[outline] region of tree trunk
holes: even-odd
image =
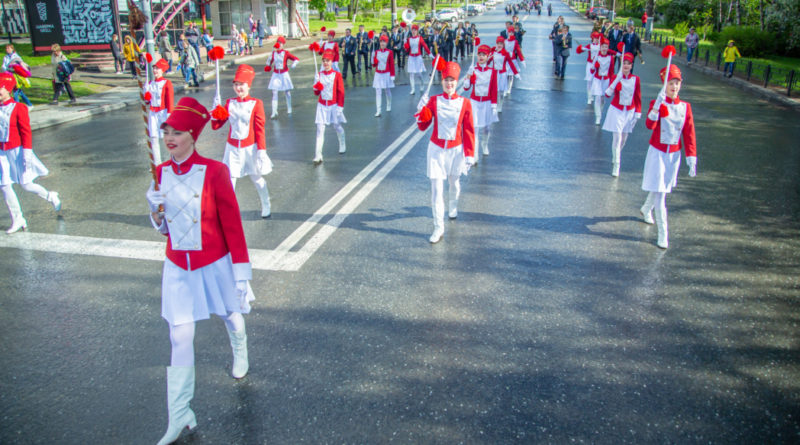
[[[765,1],[761,0],[759,2],[760,28],[762,32],[765,29],[764,24],[764,2]]]
[[[647,0],[646,5],[646,12],[648,16],[649,17],[653,17],[655,20],[654,12],[655,14],[655,0]]]
[[[435,14],[436,10],[436,0],[431,0],[431,6],[432,14]]]
[[[740,0],[736,0],[736,24],[737,26],[741,26],[741,4]]]
[[[288,12],[287,10],[289,29],[289,37],[299,37],[299,33],[297,31],[297,27],[295,18],[296,10],[296,0],[287,0]]]

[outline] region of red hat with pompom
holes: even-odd
[[[210,115],[207,109],[195,99],[191,97],[182,97],[174,108],[172,112],[161,126],[162,130],[167,125],[179,131],[188,132],[192,135],[194,141],[196,142],[204,127],[210,118]]]
[[[479,54],[482,53],[486,54],[490,54],[492,51],[492,50],[489,46],[484,44],[485,45],[480,45],[477,50]]]
[[[159,60],[154,64],[154,67],[159,69],[165,72],[169,70],[169,63],[163,58]]]
[[[254,68],[246,64],[243,64],[238,67],[234,77],[233,82],[242,82],[251,85],[253,80],[255,76]]]
[[[505,41],[505,38],[501,35],[496,38],[496,43],[501,43]]]
[[[16,80],[12,74],[8,72],[0,73],[0,87],[5,88],[9,93],[12,92],[17,85]]]
[[[326,50],[322,53],[322,57],[323,61],[325,59],[331,60],[331,61],[335,59],[335,54],[333,50]]]
[[[441,72],[443,80],[449,77],[453,78],[458,79],[460,74],[461,69],[459,64],[455,62],[448,62],[444,68]]]
[[[629,52],[623,55],[623,61],[627,61],[631,63],[633,63],[634,59],[634,54]]]
[[[673,64],[669,65],[669,73],[667,81],[674,79],[682,80],[682,75],[681,71],[679,67]],[[663,82],[665,74],[667,68],[665,67],[660,70],[660,77]]]

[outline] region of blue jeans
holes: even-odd
[[[725,62],[724,72],[727,74],[730,74],[732,77],[734,70],[735,66],[735,62]]]
[[[184,66],[184,73],[185,79],[187,83],[191,83],[190,81],[190,77],[191,77],[195,86],[199,85],[196,73],[195,68],[186,66],[185,68]]]
[[[696,48],[687,48],[687,62],[691,62]]]
[[[13,96],[15,101],[20,102],[20,97],[28,107],[32,106],[31,102],[21,88],[17,88],[13,90]]]

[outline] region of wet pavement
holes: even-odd
[[[670,249],[656,248],[656,228],[639,222],[641,172],[649,135],[641,122],[623,150],[621,178],[610,177],[610,134],[600,131],[586,102],[581,57],[571,57],[565,82],[552,79],[548,33],[554,18],[529,16],[523,47],[528,63],[492,132],[491,152],[463,181],[458,220],[446,221],[445,240],[431,247],[430,189],[425,174],[425,138],[405,150],[416,102],[401,74],[391,112],[374,118],[374,89],[347,85],[347,154],[338,155],[334,131],[327,130],[323,165],[313,168],[314,113],[310,63],[294,73],[294,114],[267,122],[267,144],[276,169],[267,177],[274,216],[262,221],[254,187],[245,179],[236,184],[249,248],[274,256],[285,247],[283,260],[266,260],[253,276],[258,299],[247,319],[251,372],[239,382],[229,377],[231,354],[223,323],[215,318],[196,325],[197,388],[192,406],[198,418],[198,432],[179,443],[214,444],[313,443],[795,443],[800,439],[798,327],[800,178],[797,115],[688,70],[681,97],[693,104],[698,136],[698,177],[689,179],[683,166],[675,191],[669,196]],[[52,173],[38,182],[63,194],[63,218],[55,218],[47,203],[17,189],[31,232],[2,238],[0,249],[0,444],[156,443],[166,428],[165,367],[171,357],[167,325],[160,317],[160,261],[52,252],[41,246],[8,247],[8,239],[46,234],[164,243],[147,221],[144,194],[149,181],[139,112],[133,107],[33,133],[37,152]],[[647,101],[657,93],[657,52],[648,51],[647,65],[636,65]],[[207,130],[198,143],[201,154],[221,160],[226,133]],[[580,43],[588,40],[589,25],[555,2]],[[484,40],[501,29],[501,9],[477,18]],[[264,74],[256,79],[253,94],[269,103]],[[193,95],[209,105],[213,94],[210,84]],[[318,221],[310,232],[297,232],[317,213]],[[3,211],[0,228],[9,226]],[[231,69],[221,79],[228,86]]]

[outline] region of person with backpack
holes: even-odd
[[[123,47],[123,55],[128,66],[131,72],[132,78],[135,79],[137,78],[137,71],[136,66],[138,54],[141,53],[141,50],[137,43],[133,41],[132,37],[130,35],[126,35],[124,40],[125,40]]]
[[[73,65],[62,52],[59,44],[53,44],[50,49],[54,52],[51,56],[51,64],[53,67],[52,74],[52,78],[54,93],[51,105],[58,105],[58,100],[62,92],[66,90],[70,98],[70,104],[75,104],[77,101],[70,85],[71,75],[74,71]]]

